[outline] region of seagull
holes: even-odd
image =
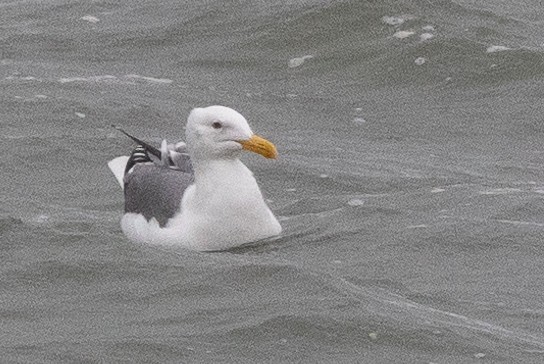
[[[195,108],[189,113],[186,129],[186,144],[182,142],[172,145],[163,140],[160,150],[120,130],[139,144],[130,156],[117,157],[107,164],[124,190],[125,198],[125,212],[121,220],[121,226],[124,233],[132,242],[178,246],[200,251],[215,251],[224,250],[279,235],[283,229],[267,205],[252,172],[238,159],[244,150],[257,153],[267,158],[277,158],[277,150],[271,142],[253,133],[246,119],[238,112],[228,107],[215,105],[203,108]]]

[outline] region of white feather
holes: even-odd
[[[108,166],[114,175],[120,185],[123,190],[124,188],[124,173],[127,163],[129,159],[129,156],[120,156],[108,162]]]

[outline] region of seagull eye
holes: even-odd
[[[213,122],[212,125],[212,126],[214,129],[218,129],[222,128],[222,124],[221,123],[216,121],[217,122]]]

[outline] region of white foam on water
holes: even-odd
[[[158,78],[143,76],[135,74],[128,74],[130,75],[126,75],[123,77],[130,79],[137,79],[147,81],[152,83],[169,84],[173,83],[173,80],[169,79]]]
[[[86,15],[84,16],[79,19],[92,23],[97,23],[101,20],[100,19],[94,16],[88,15]]]
[[[290,68],[294,68],[298,67],[304,63],[304,59],[300,58],[294,58],[290,60],[289,59],[288,66]]]
[[[14,98],[18,100],[21,100],[25,102],[37,102],[46,98],[48,98],[44,95],[39,95],[27,97],[21,96],[19,95],[15,95]],[[41,97],[38,97],[39,96]],[[43,97],[44,96],[46,97]]]
[[[43,80],[39,78],[32,76],[18,76],[13,75],[3,78],[6,80],[16,80],[27,81],[31,81],[42,82]]]
[[[411,31],[397,31],[397,32],[393,34],[393,37],[400,39],[408,38],[409,37],[415,34],[415,32]]]
[[[429,31],[433,31],[435,30],[434,26],[430,25],[425,25],[427,26],[423,26],[422,29],[423,30],[428,32]]]
[[[430,33],[424,33],[420,35],[420,40],[422,41],[426,41],[431,39],[434,38],[434,35]]]
[[[423,57],[419,57],[415,59],[414,62],[416,65],[420,66],[426,63],[427,59]]]
[[[360,117],[355,117],[353,120],[354,123],[358,124],[362,124],[366,123],[366,120],[364,118]]]
[[[288,65],[289,68],[295,68],[301,66],[306,60],[311,59],[315,56],[312,55],[306,55],[302,57],[293,58],[289,60]]]
[[[487,190],[483,191],[479,191],[479,194],[484,195],[502,195],[512,193],[522,192],[522,190],[518,188],[497,188],[495,189]]]
[[[358,199],[352,199],[347,202],[347,204],[350,206],[360,206],[364,205],[364,200]]]
[[[120,77],[109,75],[103,75],[84,77],[67,77],[58,79],[58,82],[63,83],[61,84],[68,83],[84,82],[95,83],[130,83],[135,80],[144,81],[149,83],[164,84],[169,84],[173,83],[173,80],[169,79],[151,77],[134,74],[130,74]]]
[[[40,214],[36,216],[32,216],[34,217],[30,218],[30,222],[34,223],[43,224],[48,222],[50,218],[51,217],[45,214]]]
[[[502,220],[497,220],[498,222],[512,225],[523,226],[531,226],[544,227],[544,223],[540,223],[528,221],[522,221],[508,220],[504,220],[500,219]]]
[[[381,18],[383,22],[389,25],[400,25],[404,23],[405,21],[406,20],[400,17],[390,16],[385,16]]]
[[[407,21],[416,19],[416,16],[409,14],[402,14],[404,15],[392,16],[384,16],[381,18],[383,22],[389,25],[396,26],[400,25],[406,22]]]
[[[486,50],[487,53],[494,53],[504,51],[511,50],[511,48],[505,46],[495,45],[491,45],[493,46],[489,46]]]
[[[101,76],[79,77],[75,77],[61,78],[57,81],[63,84],[65,83],[82,82],[105,82],[109,81],[110,82],[118,80],[119,79],[115,76],[109,75],[99,75]]]

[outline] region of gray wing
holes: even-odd
[[[141,213],[147,220],[154,218],[158,220],[160,227],[164,226],[170,218],[174,216],[179,210],[181,201],[183,194],[187,187],[193,183],[194,177],[192,168],[174,169],[149,163],[138,163],[131,172],[126,174],[124,178],[125,184],[124,188],[125,194],[125,213]]]

